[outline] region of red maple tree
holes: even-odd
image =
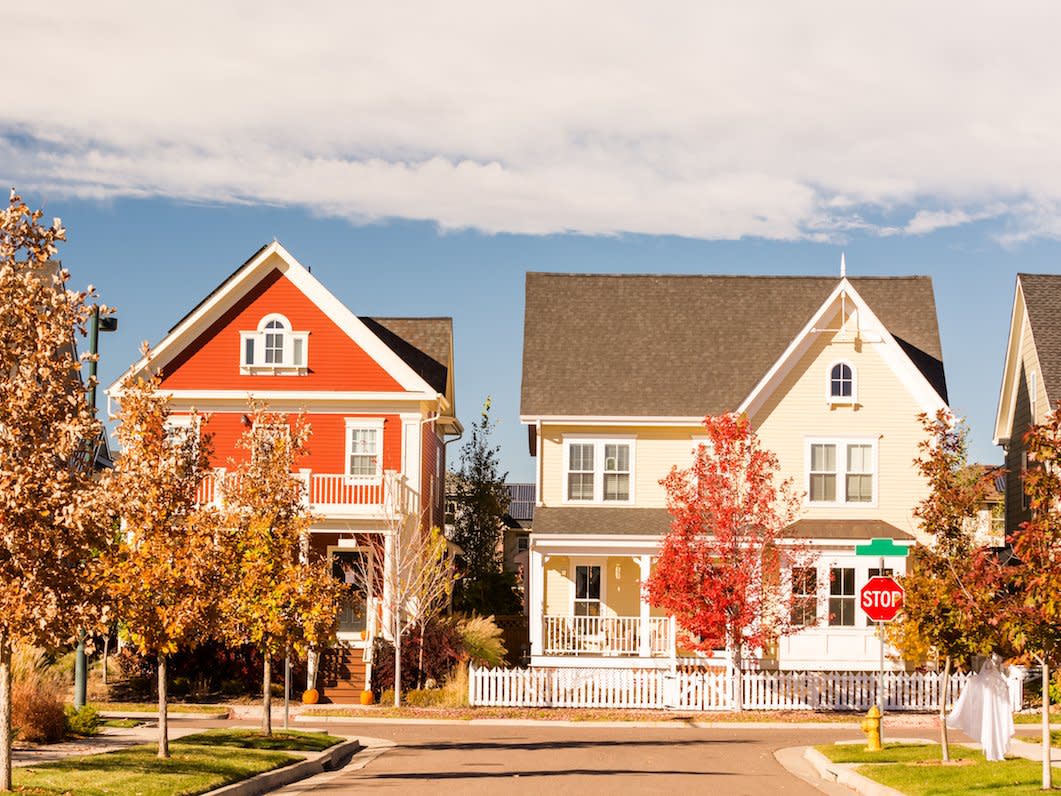
[[[691,467],[675,468],[660,482],[666,490],[668,508],[673,517],[671,529],[662,541],[657,567],[645,585],[649,602],[673,615],[692,649],[709,651],[725,647],[729,652],[740,684],[745,648],[766,648],[780,636],[800,629],[789,622],[792,598],[783,596],[782,556],[789,566],[804,557],[803,548],[791,539],[782,539],[782,533],[798,516],[802,496],[794,491],[792,478],[777,483],[778,459],[772,452],[762,447],[747,417],[734,413],[704,418],[708,442],[697,447]],[[735,688],[735,704],[741,708],[740,685]]]

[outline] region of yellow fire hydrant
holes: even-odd
[[[878,707],[874,705],[870,709],[861,723],[861,728],[867,737],[867,751],[875,752],[882,750],[881,741],[881,714]]]

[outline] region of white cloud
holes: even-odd
[[[1054,76],[1061,70],[1061,51],[1053,43],[1061,13],[1053,4],[959,4],[749,3],[713,9],[706,4],[540,3],[521,9],[498,3],[288,5],[185,2],[165,12],[156,5],[62,2],[6,9],[5,60],[11,67],[0,107],[0,177],[23,188],[92,197],[157,195],[196,200],[293,204],[360,222],[389,217],[433,220],[444,228],[472,227],[492,232],[670,233],[705,238],[819,239],[869,227],[877,213],[910,216],[909,224],[875,227],[878,234],[918,234],[991,216],[1003,216],[1013,238],[1061,234],[1061,162],[1054,156],[1061,123]]]

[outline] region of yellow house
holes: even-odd
[[[537,505],[529,552],[528,592],[532,666],[665,667],[680,656],[673,619],[648,605],[641,591],[670,522],[660,481],[673,466],[687,466],[704,434],[702,417],[735,411],[747,413],[764,446],[778,455],[783,477],[792,477],[804,496],[801,518],[787,531],[813,550],[813,564],[782,576],[800,600],[803,631],[785,638],[759,664],[787,669],[873,669],[881,652],[872,628],[857,605],[858,590],[879,568],[878,559],[855,556],[855,546],[880,536],[911,544],[919,535],[913,511],[927,489],[913,465],[922,433],[916,415],[947,407],[947,395],[932,287],[928,277],[866,278],[598,275],[529,273],[527,277],[521,420],[528,426],[531,454],[536,457]],[[903,558],[888,559],[886,569],[903,572]]]
[[[1005,449],[1006,487],[1006,532],[1011,533],[1032,516],[1023,489],[1023,476],[1028,466],[1028,456],[1022,439],[1031,425],[1043,422],[1061,396],[1061,284],[1061,275],[1018,274],[995,425],[994,442]]]

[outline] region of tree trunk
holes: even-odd
[[[12,744],[11,719],[11,700],[12,672],[11,667],[12,653],[9,641],[6,636],[0,638],[0,790],[7,791],[11,789],[11,748]]]
[[[423,689],[425,685],[423,666],[424,646],[424,635],[426,631],[426,626],[421,623],[419,638],[418,663],[419,688]]]
[[[401,636],[396,632],[394,638],[394,647],[395,651],[394,666],[394,707],[400,707],[401,703]]]
[[[946,711],[948,700],[949,685],[950,681],[951,657],[947,656],[940,686],[939,713],[941,740],[941,754],[943,762],[950,762],[948,729],[946,719]]]
[[[738,634],[733,634],[731,638],[730,649],[731,647],[731,660],[734,674],[733,693],[733,697],[734,709],[739,712],[743,710],[743,672],[742,643]]]
[[[107,670],[109,646],[109,628],[104,632],[102,663],[103,663],[102,674],[102,682],[104,686],[108,686],[108,674]]]
[[[1044,657],[1042,661],[1042,779],[1041,785],[1043,790],[1052,790],[1051,747],[1049,708],[1050,704],[1049,685],[1049,667]]]
[[[263,668],[263,703],[262,732],[266,737],[271,736],[272,732],[271,715],[271,657],[267,651],[264,655]]]
[[[157,666],[158,692],[158,727],[159,731],[158,744],[158,758],[167,760],[170,756],[168,738],[167,682],[167,661],[165,655],[159,653]]]

